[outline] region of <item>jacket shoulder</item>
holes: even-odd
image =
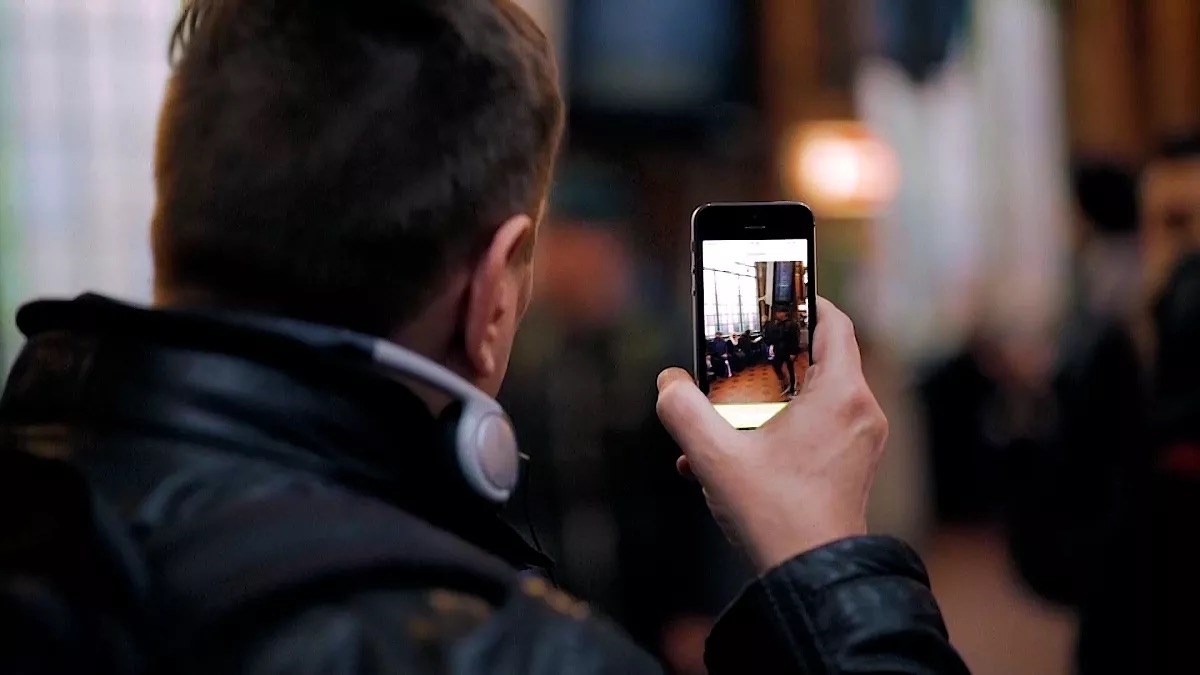
[[[312,602],[279,613],[264,623],[259,616],[254,631],[247,625],[226,627],[211,645],[197,645],[196,652],[210,654],[216,661],[192,662],[180,672],[241,672],[257,675],[340,672],[367,675],[401,673],[428,675],[445,673],[489,675],[571,673],[590,675],[662,673],[657,663],[608,620],[593,613],[588,606],[553,588],[538,576],[523,577],[506,602],[497,607],[470,593],[450,588],[373,589]]]

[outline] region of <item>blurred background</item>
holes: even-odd
[[[610,613],[679,673],[697,673],[706,628],[749,576],[710,520],[696,488],[674,475],[675,450],[653,416],[654,377],[663,366],[691,364],[688,216],[704,201],[802,199],[816,211],[818,288],[856,318],[871,382],[891,420],[892,438],[871,502],[872,526],[911,541],[925,557],[953,639],[975,673],[1161,672],[1172,647],[1142,641],[1164,609],[1148,580],[1195,576],[1178,546],[1152,559],[1153,537],[1173,515],[1192,513],[1199,465],[1196,262],[1200,225],[1200,3],[1190,0],[520,0],[557,44],[570,112],[569,131],[538,253],[537,302],[523,329],[502,400],[515,419],[530,460],[511,516],[558,560],[556,581]],[[32,297],[94,290],[144,302],[150,293],[151,154],[177,0],[0,0],[0,352],[7,367],[21,343],[11,320],[16,307]],[[1190,610],[1155,635],[1185,642],[1196,622]]]

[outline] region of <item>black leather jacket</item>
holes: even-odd
[[[764,329],[764,337],[767,344],[775,348],[776,353],[786,356],[794,356],[801,353],[800,342],[800,329],[797,323],[791,319],[780,321],[772,319]]]
[[[394,382],[315,346],[330,329],[221,314],[138,309],[91,295],[69,302],[36,303],[21,310],[17,323],[30,339],[9,378],[0,412],[5,451],[68,458],[141,536],[193,520],[221,506],[286,491],[303,494],[347,493],[414,514],[519,567],[538,567],[546,562],[484,505],[469,500],[445,462],[444,431],[420,400]],[[216,648],[189,655],[169,668],[175,672],[312,673],[656,673],[661,668],[613,626],[544,584],[525,585],[536,600],[492,607],[462,588],[428,589],[374,579],[327,589],[233,634]],[[706,656],[711,674],[795,672],[962,673],[967,671],[950,644],[920,561],[905,545],[889,538],[867,537],[839,541],[793,559],[751,583],[720,620],[709,639]]]

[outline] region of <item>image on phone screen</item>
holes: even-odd
[[[757,428],[782,409],[800,388],[809,364],[809,247],[806,239],[703,240],[701,258],[704,353],[703,358],[709,398],[719,413],[737,429]]]

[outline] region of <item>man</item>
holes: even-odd
[[[139,662],[163,673],[652,673],[660,668],[616,630],[536,576],[513,573],[542,562],[466,484],[448,436],[459,422],[467,389],[448,397],[421,378],[399,378],[364,357],[357,345],[401,345],[493,396],[501,385],[517,325],[528,304],[533,244],[562,123],[556,75],[545,37],[512,2],[476,0],[412,2],[225,0],[192,3],[175,36],[176,61],[161,114],[155,173],[158,200],[153,220],[155,308],[136,308],[94,296],[26,306],[17,320],[29,341],[12,372],[0,408],[0,437],[8,484],[5,534],[24,522],[32,536],[7,542],[0,608],[27,607],[22,625],[6,619],[7,636],[20,636],[0,659],[36,652],[38,672],[89,672]],[[853,329],[846,316],[825,302],[813,373],[795,404],[754,434],[730,429],[683,370],[663,372],[657,411],[683,450],[678,470],[700,481],[715,513],[744,547],[760,574],[713,629],[706,656],[710,673],[832,672],[965,673],[950,644],[919,560],[901,542],[865,535],[864,506],[887,424],[862,377]],[[74,507],[94,515],[95,527],[58,543],[61,555],[43,555]],[[63,629],[57,643],[29,626]],[[25,489],[33,478],[59,490]],[[85,485],[89,498],[68,499]]]
[[[718,331],[715,335],[709,342],[708,350],[714,369],[718,376],[723,377],[732,377],[732,370],[730,362],[730,346],[723,333]]]
[[[765,340],[768,346],[768,354],[784,395],[791,396],[796,395],[796,377],[794,360],[800,353],[800,328],[790,317],[787,307],[777,306],[774,311],[774,318],[769,322],[764,331]],[[782,372],[785,366],[788,372],[787,378]]]

